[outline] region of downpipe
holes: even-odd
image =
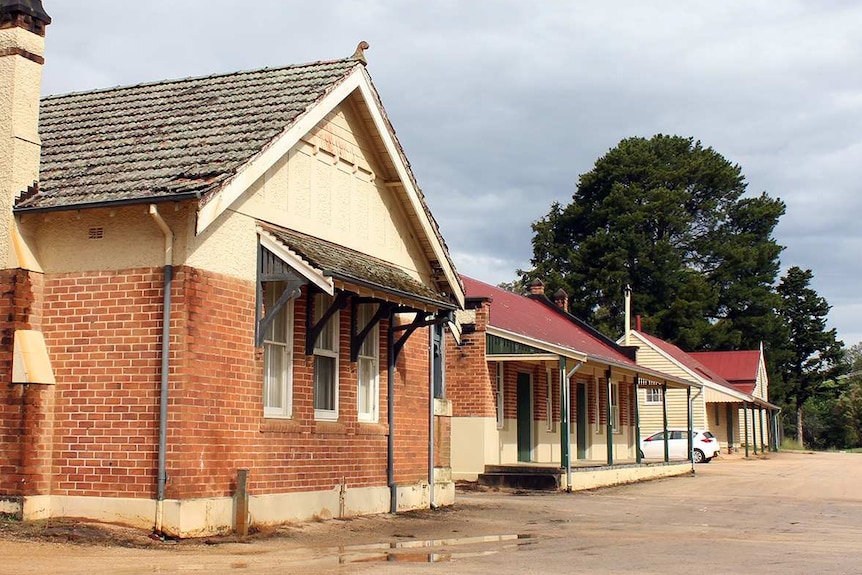
[[[167,477],[166,466],[167,434],[169,355],[170,337],[170,326],[171,292],[173,276],[172,252],[173,248],[173,233],[159,213],[155,204],[150,204],[149,213],[164,235],[165,246],[164,251],[164,279],[162,333],[161,352],[161,372],[159,410],[158,454],[157,473],[156,515],[154,529],[154,534],[161,535],[163,530],[164,504]]]

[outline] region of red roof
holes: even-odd
[[[705,379],[721,385],[735,389],[740,389],[732,384],[727,380],[695,357],[698,354],[692,353],[688,353],[671,343],[654,336],[641,332],[636,332],[641,336],[672,358],[681,365],[687,368],[701,377]]]
[[[468,299],[482,297],[492,299],[488,322],[491,326],[536,340],[582,353],[594,358],[622,364],[636,368],[636,364],[619,350],[613,342],[606,342],[586,328],[579,324],[579,320],[561,310],[550,309],[548,305],[530,297],[522,296],[462,275]]]
[[[691,355],[717,373],[721,374],[724,378],[740,390],[744,390],[748,393],[752,393],[756,384],[762,353],[758,350],[744,350],[738,351],[693,352]]]

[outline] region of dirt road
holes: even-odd
[[[145,573],[420,573],[631,573],[654,574],[724,573],[793,574],[862,573],[862,454],[779,454],[763,460],[726,459],[699,466],[697,475],[577,494],[462,492],[454,509],[326,522],[285,528],[277,536],[240,543],[219,541],[145,545],[143,534],[117,531],[116,540],[143,548],[17,540],[13,529],[0,539],[0,573],[38,574],[83,573],[91,575]]]

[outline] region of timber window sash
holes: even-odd
[[[644,390],[645,392],[645,404],[655,404],[660,405],[662,402],[662,391],[660,387],[648,387]]]
[[[263,334],[263,351],[264,371],[263,394],[264,417],[287,418],[292,417],[293,397],[292,381],[293,371],[293,300],[289,300],[276,309],[279,296],[284,293],[286,287],[283,282],[268,282],[265,288],[264,301],[267,310],[275,310]]]
[[[610,390],[611,391],[610,406],[611,425],[614,433],[621,433],[619,398],[619,382],[612,382]]]
[[[379,350],[380,346],[379,333],[379,323],[376,317],[378,307],[373,304],[365,303],[356,306],[356,323],[363,331],[367,326],[372,326],[362,343],[358,348],[357,361],[358,382],[357,399],[357,416],[359,421],[366,422],[377,422],[379,417]]]
[[[547,368],[546,371],[546,397],[545,401],[546,417],[546,431],[553,431],[553,379],[554,370]]]
[[[314,322],[318,332],[314,342],[313,352],[314,362],[313,397],[315,420],[338,420],[339,358],[339,339],[340,311],[332,309],[334,301],[333,297],[323,293],[315,293],[313,307]]]

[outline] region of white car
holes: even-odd
[[[695,463],[706,463],[720,454],[721,449],[718,439],[708,430],[695,430],[693,432],[693,459]],[[688,430],[675,428],[666,430],[669,436],[668,445],[668,454],[670,459],[688,459]],[[641,441],[641,457],[652,459],[664,459],[664,451],[665,435],[664,431],[659,431],[647,437]]]

